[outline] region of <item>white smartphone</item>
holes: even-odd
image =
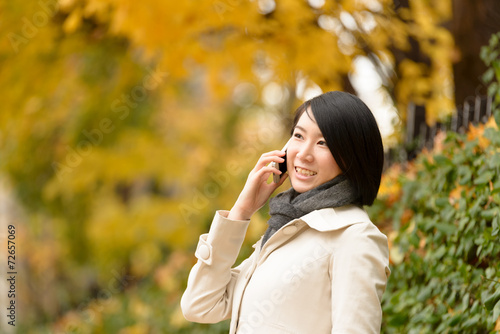
[[[272,161],[271,166],[278,169],[283,173],[281,174],[273,173],[273,182],[278,184],[281,178],[287,170],[287,168],[286,153],[284,157],[282,157],[286,160],[282,163],[273,162]],[[289,140],[282,149],[281,151],[285,151],[286,152],[290,140]]]

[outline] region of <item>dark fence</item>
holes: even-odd
[[[451,131],[459,133],[465,133],[471,124],[476,125],[480,123],[484,123],[492,116],[493,98],[486,96],[475,96],[465,100],[463,106],[457,109],[455,113],[443,122],[437,122],[433,125],[429,126],[426,121],[426,113],[425,106],[410,104],[407,114],[406,134],[405,141],[401,147],[389,149],[386,155],[386,168],[395,162],[404,162],[413,160],[424,147],[430,149],[434,146],[434,139],[438,132],[443,131]]]

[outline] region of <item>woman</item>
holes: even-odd
[[[241,193],[230,211],[217,211],[208,234],[201,235],[195,255],[199,260],[191,271],[181,305],[186,320],[211,324],[231,317],[230,333],[305,333],[379,333],[382,319],[381,300],[390,271],[387,239],[373,224],[361,206],[373,204],[379,188],[383,164],[383,148],[380,133],[372,113],[359,98],[345,92],[328,92],[304,103],[297,110],[287,151],[273,151],[262,155],[251,172]],[[292,188],[270,199],[270,217],[265,235],[254,245],[255,252],[238,266],[233,268],[252,215],[266,203],[273,191],[285,181],[287,174],[283,175],[278,183],[267,183],[270,174],[282,174],[272,163],[285,163],[284,155]]]

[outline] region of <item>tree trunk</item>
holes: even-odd
[[[458,107],[462,105],[467,98],[473,97],[486,94],[486,89],[481,79],[482,74],[486,71],[486,67],[479,56],[481,47],[488,44],[489,39],[491,35],[500,31],[500,4],[499,0],[453,0],[453,18],[449,28],[454,37],[456,47],[458,55],[457,60],[453,67],[455,91],[455,102]]]

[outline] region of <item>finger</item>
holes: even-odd
[[[262,156],[257,163],[255,168],[258,169],[260,169],[267,165],[268,165],[273,162],[279,163],[283,163],[285,160],[285,159],[275,155],[271,155],[273,156]]]
[[[287,153],[285,151],[275,150],[268,152],[262,154],[261,157],[274,156],[283,156]]]
[[[261,182],[266,182],[270,175],[270,174],[274,173],[278,174],[282,174],[282,172],[278,169],[271,166],[264,166],[255,172],[255,177]]]

